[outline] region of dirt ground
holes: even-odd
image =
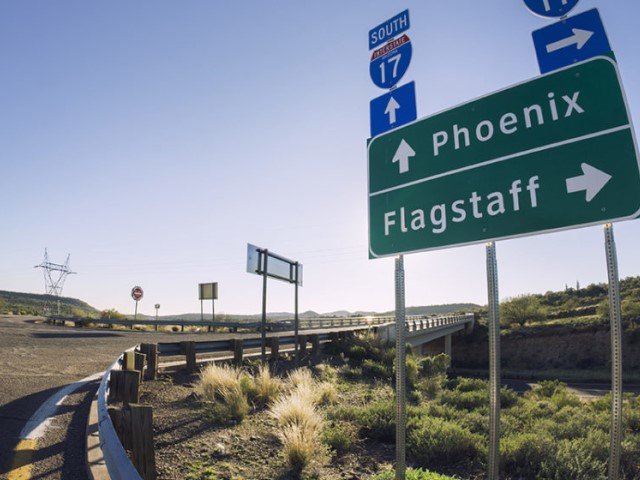
[[[264,410],[252,412],[239,425],[218,426],[194,393],[193,387],[198,375],[179,372],[161,375],[158,381],[143,383],[140,402],[154,406],[154,433],[158,478],[169,480],[285,480],[297,478],[287,470],[280,442],[276,435],[276,424]],[[340,456],[332,455],[330,461],[311,469],[301,478],[329,480],[346,480],[367,479],[392,463],[395,453],[393,444],[385,444],[362,442],[350,452]],[[348,393],[342,392],[338,394],[338,402],[349,402]]]

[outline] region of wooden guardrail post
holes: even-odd
[[[243,340],[241,339],[233,339],[232,342],[232,347],[234,355],[234,363],[237,365],[241,365],[243,360]]]
[[[187,341],[185,342],[180,342],[180,348],[181,352],[186,356],[186,368],[188,372],[194,372],[196,369],[196,347],[194,341]]]
[[[277,359],[279,355],[279,338],[277,337],[269,337],[268,340],[272,359]]]
[[[145,480],[155,480],[156,476],[155,455],[153,437],[153,423],[152,406],[133,404],[129,406],[130,412],[132,439],[132,456],[134,465],[141,477]]]
[[[141,374],[141,380],[142,382],[144,369],[146,359],[146,355],[145,354],[136,352],[135,355],[134,365],[134,369],[140,372]]]
[[[154,380],[157,378],[158,366],[158,353],[157,344],[151,344],[143,343],[140,347],[141,352],[146,355],[147,368],[145,378],[148,380]]]

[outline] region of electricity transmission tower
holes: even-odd
[[[47,250],[45,247],[44,259],[41,264],[35,266],[34,268],[42,268],[44,276],[46,294],[60,298],[65,281],[68,275],[77,273],[70,270],[69,264],[70,258],[70,254],[68,254],[65,264],[58,264],[49,262]],[[60,303],[59,298],[57,300],[57,314],[60,315]],[[49,310],[48,300],[44,307],[45,311],[45,315]]]

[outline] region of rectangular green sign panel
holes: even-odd
[[[374,138],[369,144],[369,245],[371,258],[435,249],[632,218],[640,214],[640,175],[635,137],[616,65],[609,57],[599,57],[486,96]]]

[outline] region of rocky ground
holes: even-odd
[[[198,375],[181,372],[163,374],[158,381],[143,383],[141,402],[154,405],[154,432],[157,470],[160,479],[235,480],[284,480],[296,478],[287,470],[281,444],[276,434],[276,424],[264,410],[254,411],[238,425],[218,425],[192,390]],[[349,452],[341,456],[329,453],[329,461],[320,463],[305,474],[306,478],[315,478],[325,480],[365,479],[391,464],[395,456],[393,444],[362,442]],[[339,391],[338,402],[350,402],[349,391]]]

